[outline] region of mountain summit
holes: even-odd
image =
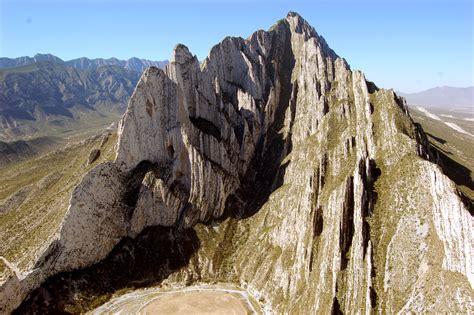
[[[175,47],[170,63],[162,70],[153,67],[146,70],[137,85],[120,124],[116,160],[99,165],[87,174],[72,194],[66,215],[49,240],[38,245],[19,273],[10,267],[18,257],[7,256],[0,297],[2,311],[16,308],[29,293],[54,274],[88,267],[112,255],[113,266],[126,257],[133,260],[132,266],[142,265],[157,252],[160,259],[147,279],[157,279],[156,283],[188,285],[197,282],[234,282],[255,296],[269,312],[300,314],[354,312],[370,313],[472,311],[473,257],[473,221],[454,185],[430,159],[430,153],[423,130],[412,122],[404,100],[391,91],[379,89],[359,71],[352,71],[344,60],[335,54],[309,24],[296,13],[290,13],[267,31],[257,31],[247,39],[228,37],[212,48],[202,65],[183,44]],[[33,292],[19,311],[47,305],[52,308],[73,303],[84,305],[90,290],[77,294],[78,286],[70,285],[67,302],[53,293],[55,281]],[[127,246],[128,255],[113,256],[120,240],[129,237],[138,241],[149,226],[169,227],[168,232],[155,235],[157,244],[144,258]],[[57,284],[65,293],[64,281]],[[82,272],[93,274],[93,267]]]

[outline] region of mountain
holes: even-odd
[[[407,101],[410,105],[419,105],[430,108],[431,107],[437,107],[456,110],[467,111],[473,114],[474,110],[474,87],[467,87],[463,88],[443,86],[444,87],[437,87],[420,92],[414,93],[399,93],[400,95],[405,97]]]
[[[72,67],[79,69],[95,69],[101,66],[111,65],[123,67],[123,68],[141,73],[147,68],[151,66],[162,68],[169,62],[167,61],[152,61],[144,59],[135,58],[131,58],[127,60],[120,60],[115,58],[105,59],[98,58],[94,59],[90,59],[83,57],[85,58],[81,58],[70,60],[65,62],[66,65]]]
[[[0,58],[0,69],[5,68],[12,68],[20,66],[24,66],[41,61],[50,61],[61,64],[78,69],[96,69],[103,66],[119,66],[131,71],[142,72],[148,67],[153,66],[160,68],[163,68],[169,61],[152,61],[144,59],[141,59],[134,57],[127,60],[120,60],[116,58],[103,59],[103,58],[90,59],[86,57],[65,61],[51,54],[37,54],[33,57],[5,58],[6,57]]]
[[[1,312],[32,313],[85,312],[126,291],[151,286],[165,290],[203,283],[232,283],[254,297],[263,311],[276,314],[450,312],[468,313],[474,311],[472,303],[474,220],[468,209],[469,201],[461,197],[455,185],[432,160],[433,152],[421,127],[413,122],[405,102],[391,90],[380,89],[359,71],[353,70],[300,15],[291,12],[267,31],[257,31],[247,39],[228,37],[215,46],[202,64],[182,45],[176,45],[169,65],[163,70],[152,67],[145,71],[138,83],[119,126],[116,150],[115,159],[77,165],[68,168],[67,173],[84,174],[69,198],[34,200],[25,192],[14,200],[21,207],[23,198],[30,203],[22,212],[8,211],[0,222],[2,243],[0,306]],[[134,313],[157,296],[141,290],[113,312]]]
[[[129,98],[140,76],[139,72],[131,71],[119,66],[104,66],[89,70],[80,70],[50,61],[41,61],[25,66],[0,70],[0,134],[0,138],[8,140],[27,137],[48,135],[59,136],[64,136],[69,133],[107,125],[117,120],[124,111]]]
[[[15,58],[11,58],[1,57],[0,60],[0,69],[17,67],[29,65],[36,62],[45,61],[49,61],[61,64],[65,62],[61,59],[53,55],[49,54],[37,54],[33,57],[30,57],[26,56]]]

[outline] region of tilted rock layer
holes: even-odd
[[[267,310],[278,313],[350,312],[447,311],[473,311],[473,219],[457,195],[455,185],[430,161],[424,132],[412,122],[404,101],[391,91],[380,90],[359,71],[353,71],[299,15],[290,13],[268,31],[258,31],[246,39],[228,37],[215,46],[202,64],[182,44],[176,47],[169,65],[163,70],[150,68],[142,75],[120,125],[116,162],[99,165],[85,177],[72,196],[69,209],[60,232],[29,273],[21,279],[12,276],[3,284],[1,305],[4,311],[16,307],[30,290],[55,273],[86,267],[104,258],[124,236],[135,237],[148,225],[196,227],[202,244],[186,267],[171,275],[167,282],[224,280],[237,282],[263,301]]]

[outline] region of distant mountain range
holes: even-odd
[[[169,61],[152,61],[144,59],[132,58],[125,60],[120,60],[116,58],[104,59],[99,58],[93,59],[81,58],[65,61],[51,54],[37,54],[33,57],[5,58],[0,58],[0,140],[9,141],[31,138],[41,136],[53,136],[68,137],[79,132],[89,132],[118,120],[122,114],[141,74],[146,68],[152,66],[163,68]]]
[[[416,93],[409,93],[397,92],[399,95],[404,96],[410,105],[417,105],[427,107],[439,107],[449,109],[469,110],[474,111],[474,86],[464,88],[443,86],[444,87],[437,87]]]
[[[0,58],[0,69],[8,68],[12,68],[20,66],[25,66],[36,62],[45,61],[53,62],[78,69],[97,69],[98,67],[110,65],[119,66],[129,70],[130,70],[142,73],[147,67],[154,66],[162,69],[168,62],[167,60],[163,61],[153,61],[134,57],[127,60],[122,60],[115,58],[104,59],[102,58],[90,59],[86,57],[65,61],[56,56],[49,54],[36,54],[35,56],[31,57],[26,56],[17,58]]]
[[[36,136],[58,136],[83,130],[88,130],[109,124],[119,119],[123,112],[140,76],[140,72],[114,65],[109,65],[88,69],[78,69],[52,61],[43,61],[31,63],[24,66],[0,70],[0,139],[9,141]]]

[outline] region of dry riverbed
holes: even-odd
[[[90,314],[112,314],[110,313],[130,314],[233,314],[237,315],[244,314],[264,314],[256,300],[244,290],[234,285],[228,284],[217,284],[215,285],[199,285],[181,288],[173,288],[169,289],[157,288],[150,288],[141,290],[137,290],[114,298],[96,309],[90,312]]]

